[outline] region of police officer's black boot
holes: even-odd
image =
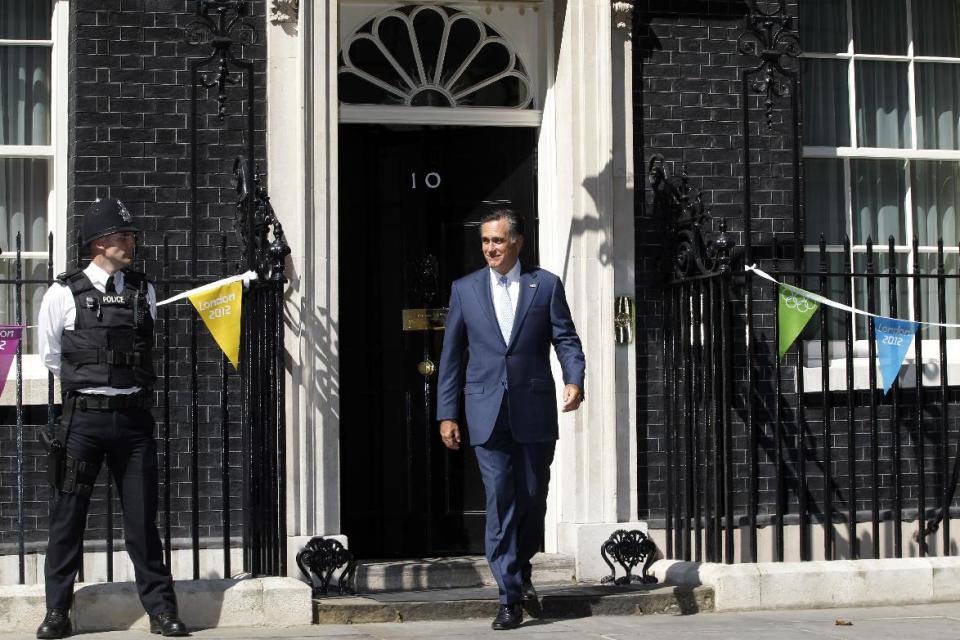
[[[36,637],[39,639],[56,639],[68,637],[72,634],[72,630],[69,615],[69,609],[51,608],[47,610],[45,618],[37,630]]]
[[[177,636],[185,636],[189,634],[184,623],[180,620],[176,614],[167,612],[163,612],[155,616],[150,616],[150,632],[154,634],[161,634],[166,637]]]

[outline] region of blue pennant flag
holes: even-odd
[[[879,317],[874,320],[877,351],[884,395],[888,392],[898,375],[904,359],[912,343],[914,336],[920,325],[916,322],[905,320],[883,317]]]

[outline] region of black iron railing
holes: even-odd
[[[284,336],[283,296],[286,283],[285,262],[289,249],[258,172],[256,158],[262,157],[264,132],[257,129],[257,64],[240,56],[241,47],[256,44],[257,36],[249,3],[238,0],[197,0],[195,21],[186,26],[185,38],[198,55],[190,59],[189,172],[190,193],[188,230],[148,248],[147,272],[154,277],[161,299],[233,272],[252,271],[257,274],[244,294],[240,368],[235,373],[189,305],[163,306],[158,319],[156,404],[160,463],[161,530],[168,564],[174,548],[190,549],[193,579],[200,578],[203,548],[223,548],[223,577],[234,573],[229,549],[243,546],[243,572],[254,575],[286,575]],[[28,550],[42,550],[46,535],[48,493],[42,472],[45,464],[36,434],[40,427],[52,431],[57,410],[52,376],[47,376],[46,404],[24,405],[23,353],[17,352],[14,411],[0,411],[0,552],[19,555],[19,582],[25,582]],[[0,300],[5,299],[9,321],[34,325],[37,308],[25,304],[25,288],[35,300],[53,281],[54,237],[48,239],[45,274],[25,277],[18,235],[13,275],[0,280]],[[106,472],[91,507],[87,539],[92,547],[106,549],[106,579],[113,580],[113,550],[117,523],[114,492]],[[202,231],[205,218],[216,215],[215,208],[236,204],[236,242]],[[238,145],[200,144],[206,130],[242,121]],[[233,163],[236,203],[222,201],[230,175],[228,164],[231,150],[238,156]],[[9,499],[15,515],[7,516],[5,486],[15,487]],[[240,105],[241,118],[227,117],[233,104]],[[36,352],[35,339],[28,333],[27,348]],[[214,108],[217,118],[205,117]]]
[[[235,371],[196,316],[190,303],[160,307],[157,320],[156,368],[159,375],[154,406],[160,464],[160,525],[168,564],[174,545],[191,549],[193,578],[201,577],[201,552],[219,540],[223,553],[223,577],[234,574],[229,549],[242,546],[244,553],[243,571],[256,575],[282,575],[285,570],[285,515],[283,294],[286,282],[283,263],[289,251],[263,192],[257,206],[260,233],[273,230],[274,240],[267,245],[263,270],[245,293],[240,371]],[[14,487],[10,501],[15,517],[5,518],[0,553],[15,552],[19,557],[19,582],[25,582],[27,549],[42,550],[52,498],[44,473],[45,457],[38,440],[39,428],[52,435],[60,400],[55,394],[53,375],[45,374],[46,403],[24,403],[24,359],[39,360],[34,339],[25,343],[34,353],[24,352],[22,343],[15,362],[15,379],[10,381],[15,400],[13,406],[0,408],[0,429],[11,437],[0,437],[0,458],[13,462],[0,468],[0,486]],[[111,478],[105,469],[92,502],[87,540],[106,550],[106,578],[113,580],[113,555],[119,522]],[[0,291],[13,305],[7,312],[19,324],[36,325],[36,308],[26,310],[24,291],[40,294],[53,282],[53,240],[50,236],[45,279],[23,278],[23,259],[17,250],[14,261],[14,278],[0,279]],[[164,237],[156,287],[160,299],[211,281],[171,277],[170,244]],[[219,238],[220,270],[224,276],[236,271],[237,261],[228,259],[227,237]],[[232,479],[243,481],[238,488]]]
[[[874,320],[824,305],[782,360],[777,357],[778,315],[776,284],[746,274],[723,222],[711,220],[685,175],[669,178],[656,156],[650,166],[655,209],[667,216],[668,243],[674,250],[663,303],[661,356],[664,370],[665,498],[663,509],[667,556],[702,561],[754,561],[764,558],[826,559],[951,554],[950,518],[959,467],[955,458],[960,430],[960,374],[951,373],[951,348],[959,336],[955,328],[926,325],[918,332],[897,381],[886,395],[878,387]],[[948,319],[948,290],[960,284],[958,269],[947,270],[943,242],[934,251],[912,242],[912,269],[898,268],[895,238],[879,249],[871,241],[854,248],[846,238],[830,247],[822,237],[818,250],[796,255],[793,241],[767,248],[758,266],[779,281],[798,286],[844,304],[889,317],[944,323]],[[796,548],[788,548],[786,528],[797,527]],[[772,531],[767,547],[759,547],[760,531]],[[924,255],[937,265],[923,270]],[[813,550],[814,537],[822,539],[822,549]],[[942,528],[936,549],[932,534]]]

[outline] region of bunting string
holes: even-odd
[[[214,290],[237,281],[243,281],[245,284],[257,278],[257,274],[251,270],[244,273],[232,276],[186,291],[156,303],[157,307],[199,294]]]
[[[915,322],[921,325],[949,328],[960,328],[960,324],[943,323],[928,321],[919,321],[900,319],[869,312],[844,304],[829,299],[820,295],[790,284],[779,281],[755,265],[747,265],[744,270],[752,273],[779,286],[820,304],[864,316],[887,320],[895,320],[899,322]]]

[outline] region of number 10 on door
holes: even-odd
[[[435,189],[439,187],[442,180],[440,174],[436,172],[428,172],[423,178],[423,184],[429,189]],[[418,176],[416,172],[412,172],[410,175],[411,181],[411,189],[417,189],[418,185]]]

